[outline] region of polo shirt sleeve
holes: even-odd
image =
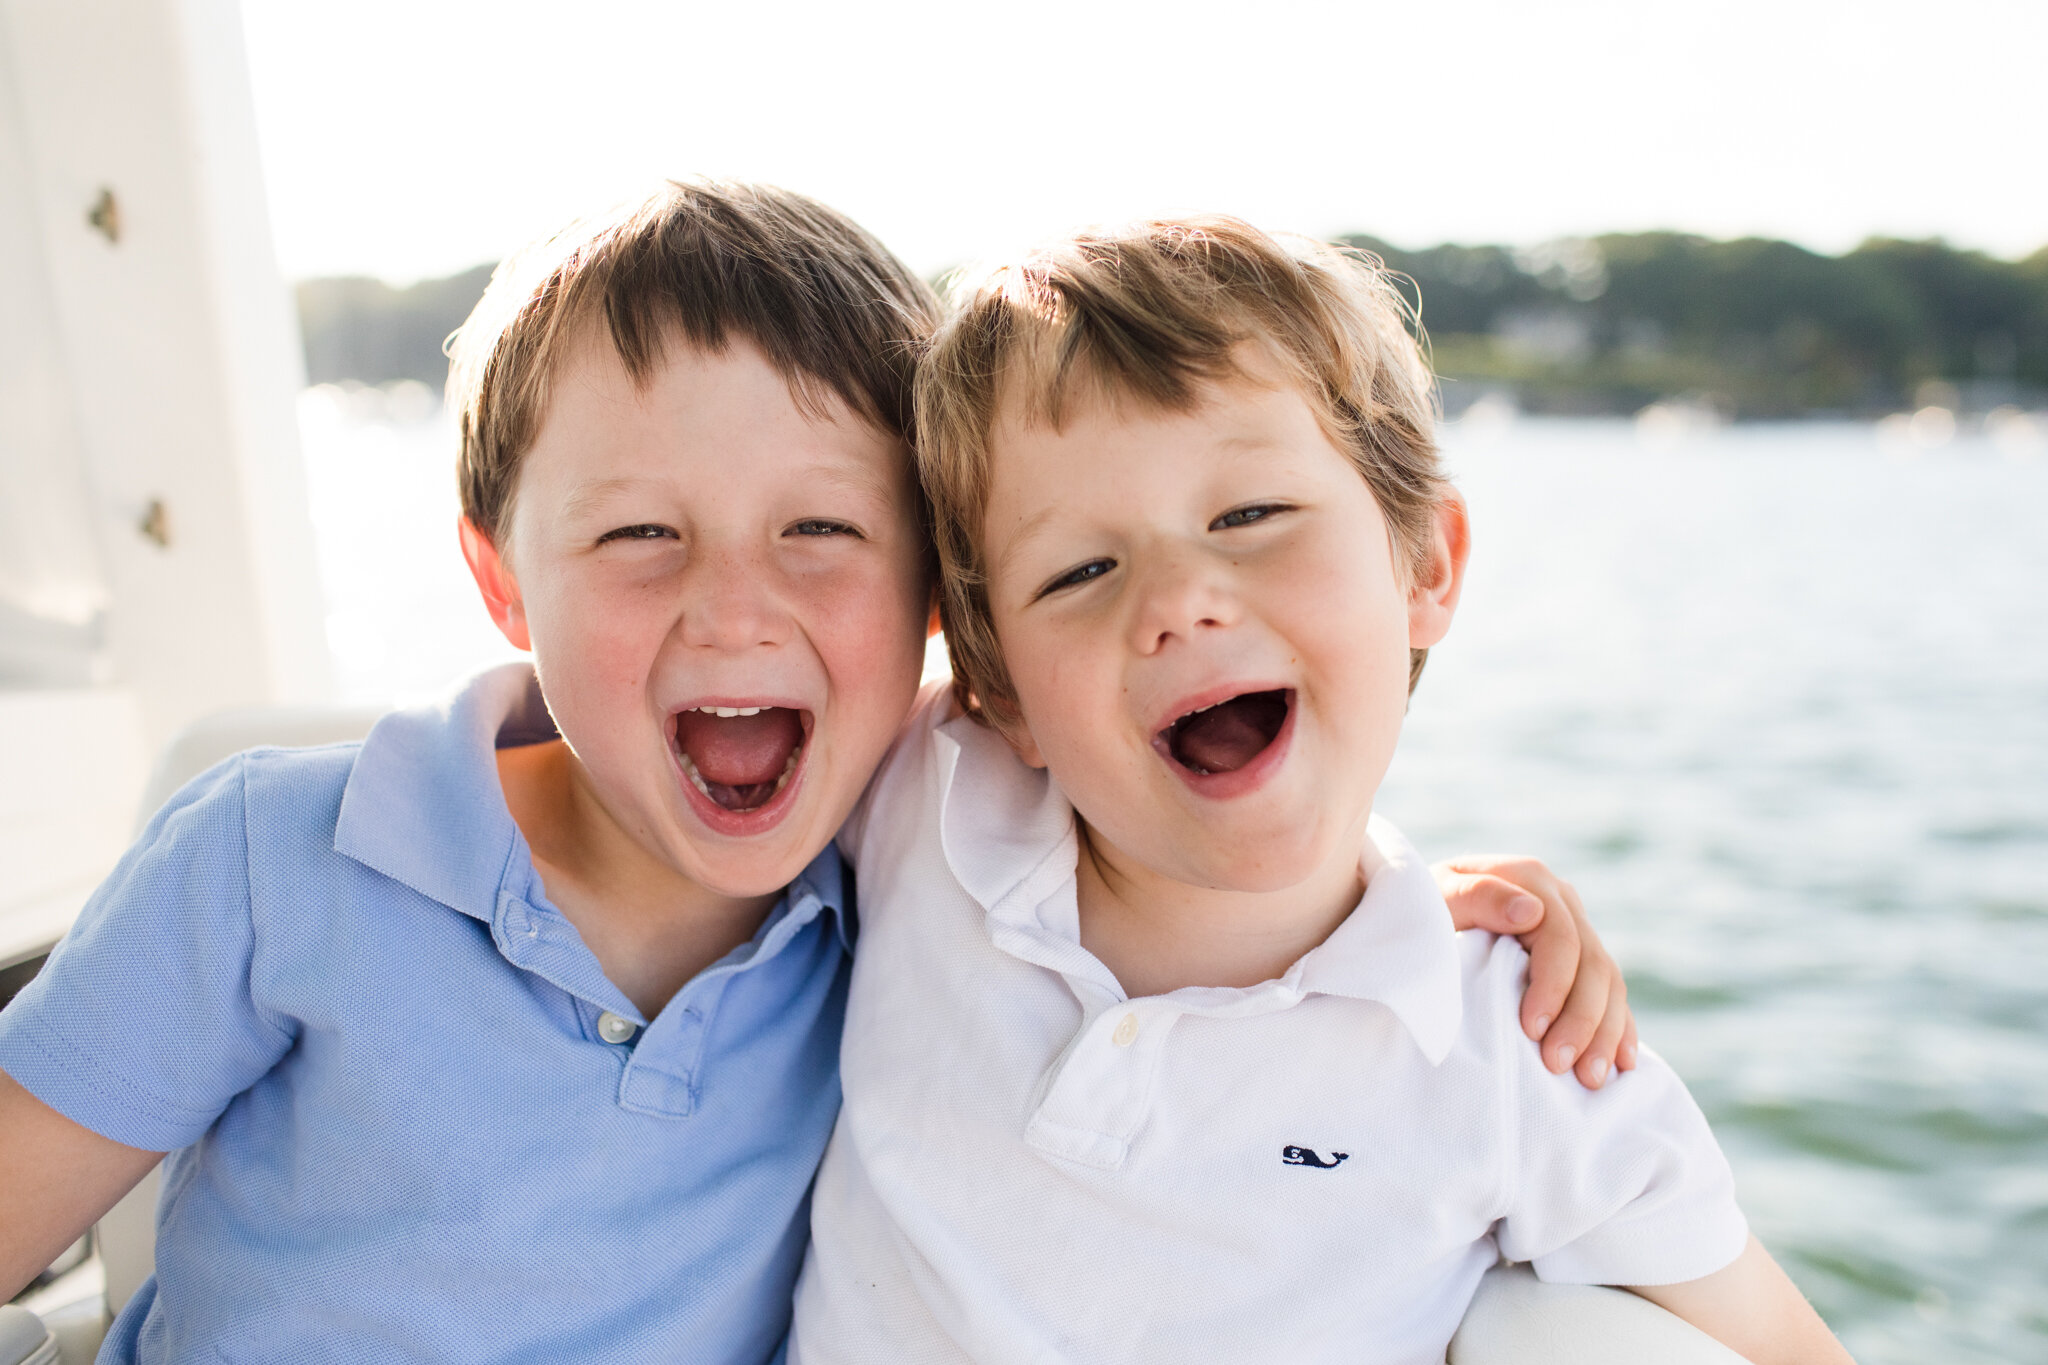
[[[238,756],[199,776],[170,799],[92,897],[38,976],[0,1014],[0,1068],[53,1109],[114,1141],[153,1152],[180,1149],[201,1137],[232,1100],[270,1070],[295,1041],[290,1026],[260,1010],[250,986],[254,940],[249,889],[243,760]]]
[[[1587,1090],[1570,1074],[1556,1077],[1543,1068],[1538,1047],[1519,1033],[1516,1010],[1526,978],[1526,956],[1511,939],[1496,948],[1492,985],[1508,989],[1493,1005],[1503,1023],[1505,1131],[1508,1135],[1508,1211],[1495,1230],[1500,1249],[1510,1260],[1530,1262],[1540,1278],[1552,1282],[1615,1285],[1673,1284],[1701,1278],[1730,1264],[1747,1244],[1748,1226],[1736,1202],[1732,1172],[1696,1103],[1669,1064],[1643,1046],[1635,1070],[1616,1074],[1599,1090]]]

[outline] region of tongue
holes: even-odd
[[[1277,691],[1243,695],[1185,719],[1175,727],[1171,739],[1172,752],[1177,760],[1194,771],[1212,773],[1236,771],[1271,744],[1286,716],[1285,693]]]
[[[780,777],[790,756],[803,739],[799,712],[788,708],[768,708],[753,716],[722,718],[694,710],[679,714],[676,724],[677,742],[708,785],[741,788],[772,784]]]

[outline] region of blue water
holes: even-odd
[[[1446,449],[1475,516],[1474,564],[1456,628],[1432,658],[1381,806],[1432,856],[1473,849],[1534,851],[1574,880],[1628,973],[1644,1036],[1685,1075],[1728,1149],[1751,1223],[1865,1364],[2048,1360],[2048,453],[1967,436],[1912,459],[1868,426],[1745,427],[1649,441],[1630,423],[1518,422],[1451,429]],[[474,663],[508,654],[481,614],[454,551],[449,430],[437,416],[389,420],[330,393],[308,399],[306,449],[338,667],[351,696],[389,698],[429,692]]]
[[[1577,884],[1629,975],[1644,1035],[1685,1075],[1729,1152],[1754,1226],[1862,1362],[2048,1360],[2048,460],[2015,461],[1969,441],[1914,460],[1888,458],[1865,428],[1736,428],[1663,454],[1643,450],[1625,424],[1522,423],[1488,446],[1451,438],[1452,459],[1475,515],[1475,551],[1464,611],[1429,665],[1383,806],[1427,849],[1518,848],[1548,857]]]

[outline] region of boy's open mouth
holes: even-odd
[[[736,813],[752,812],[769,803],[783,788],[798,767],[807,732],[804,712],[779,706],[703,706],[677,713],[673,722],[673,739],[682,771],[699,792],[719,808]]]
[[[1291,689],[1279,689],[1241,694],[1183,715],[1156,735],[1153,746],[1172,761],[1198,776],[1234,772],[1244,767],[1270,747],[1286,723],[1292,699]]]

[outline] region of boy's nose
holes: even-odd
[[[733,651],[783,643],[788,635],[790,618],[773,589],[771,566],[738,552],[715,552],[701,557],[693,572],[686,576],[679,628],[682,641],[688,646]]]
[[[1211,568],[1196,557],[1175,556],[1146,567],[1136,575],[1135,598],[1130,644],[1141,656],[1156,653],[1175,640],[1190,641],[1206,630],[1225,628],[1237,620],[1240,612],[1234,599],[1216,580]]]

